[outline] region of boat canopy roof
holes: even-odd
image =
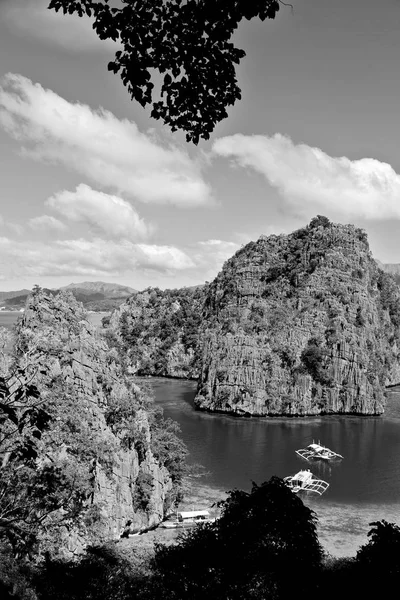
[[[210,514],[208,510],[200,510],[198,511],[191,511],[179,512],[178,515],[179,515],[183,518],[182,519],[199,517],[202,516],[208,517]]]
[[[311,470],[302,470],[292,476],[292,479],[304,481],[306,481],[312,478],[312,473],[309,471]]]

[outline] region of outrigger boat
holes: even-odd
[[[319,444],[313,443],[302,449],[296,450],[297,454],[308,461],[312,460],[319,459],[327,461],[343,459],[343,456]]]
[[[302,491],[313,492],[321,495],[329,488],[329,483],[315,478],[314,477],[310,470],[302,470],[292,476],[284,477],[284,481],[291,490],[295,493]]]
[[[166,528],[189,528],[194,526],[200,523],[211,523],[215,521],[215,519],[211,517],[208,510],[202,510],[198,511],[192,511],[178,512],[174,520],[167,520],[161,523],[159,527]]]

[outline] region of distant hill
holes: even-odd
[[[82,282],[78,283],[72,283],[59,289],[72,290],[70,291],[79,290],[79,294],[89,294],[93,293],[102,294],[104,298],[117,298],[128,297],[138,290],[118,284],[101,282]]]
[[[6,300],[18,297],[18,296],[25,295],[25,296],[30,293],[30,291],[26,289],[21,289],[23,290],[4,292],[0,292],[0,306]]]
[[[130,296],[136,291],[127,286],[102,282],[84,282],[82,283],[73,283],[58,289],[43,289],[46,293],[54,296],[61,290],[69,290],[80,303],[81,301],[87,310],[102,311],[110,311],[117,308]],[[22,289],[22,290],[11,292],[0,292],[0,306],[4,306],[7,310],[18,310],[24,307],[31,290]]]
[[[6,309],[11,310],[19,310],[20,308],[24,308],[28,295],[32,292],[29,290],[21,290],[18,292],[14,292],[19,295],[17,295],[10,297],[2,299],[0,302],[1,305],[6,307]],[[58,290],[51,290],[43,287],[44,292],[50,295],[56,295],[58,292]]]

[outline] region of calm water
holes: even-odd
[[[400,392],[390,392],[386,414],[380,417],[336,417],[289,419],[234,418],[230,416],[209,414],[196,411],[193,406],[196,384],[192,382],[154,378],[149,380],[154,390],[156,402],[163,406],[165,417],[171,417],[180,424],[183,438],[190,452],[190,462],[202,464],[211,474],[204,478],[204,483],[212,487],[228,490],[235,488],[249,489],[252,481],[260,483],[275,475],[283,477],[292,474],[303,468],[311,468],[312,472],[331,483],[329,489],[318,501],[323,502],[365,505],[388,504],[400,504]],[[296,455],[295,450],[310,444],[314,439],[342,454],[346,458],[337,464],[309,463]]]
[[[17,320],[23,313],[18,312],[14,311],[0,311],[0,327],[3,327],[8,329],[12,329],[13,325],[17,322]]]
[[[4,327],[8,329],[12,329],[13,325],[17,322],[18,318],[24,313],[13,311],[0,311],[0,327]],[[103,317],[110,314],[109,312],[95,312],[87,314],[91,323],[98,329],[101,325],[101,321]]]

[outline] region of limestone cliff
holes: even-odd
[[[86,543],[118,538],[130,520],[133,529],[153,525],[161,520],[169,503],[173,500],[173,483],[166,467],[156,458],[152,448],[152,433],[147,414],[148,400],[137,386],[126,379],[114,351],[99,336],[88,321],[84,308],[66,291],[52,298],[37,290],[28,300],[23,318],[17,329],[16,353],[20,362],[32,361],[36,368],[35,381],[53,417],[50,431],[47,435],[44,460],[65,459],[86,484],[82,493],[87,508],[81,521],[67,524],[60,545],[67,543],[71,552],[79,552]]]
[[[384,388],[387,384],[400,382],[399,353],[400,298],[399,289],[392,278],[381,271],[371,256],[365,232],[350,225],[331,224],[325,217],[315,217],[308,226],[289,235],[261,237],[245,246],[226,262],[223,269],[209,287],[205,303],[205,322],[200,374],[196,404],[201,409],[247,415],[307,415],[341,413],[378,414],[384,411]]]
[[[133,372],[142,375],[152,375],[185,378],[196,378],[199,373],[198,359],[199,337],[205,291],[204,285],[197,287],[163,291],[157,288],[150,288],[131,296],[111,317],[110,327],[121,339],[124,354]]]

